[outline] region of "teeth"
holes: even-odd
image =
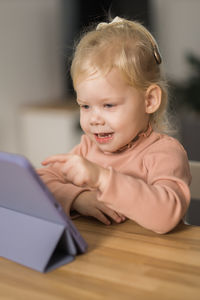
[[[104,137],[111,137],[113,135],[110,133],[98,133],[98,135],[97,133],[98,137],[101,137],[99,138]]]

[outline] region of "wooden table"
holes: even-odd
[[[0,258],[0,299],[39,300],[45,299],[52,300],[62,299],[73,300],[94,299],[147,300],[162,300],[166,299],[175,300],[191,300],[200,299],[200,227],[187,226],[181,223],[172,233],[164,235],[158,235],[139,226],[130,220],[122,224],[116,224],[109,226],[103,225],[92,219],[87,219],[81,218],[74,221],[82,235],[88,243],[89,247],[87,254],[78,256],[73,262],[47,274],[42,274],[2,258]]]

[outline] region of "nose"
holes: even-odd
[[[93,109],[90,116],[90,125],[104,125],[105,122],[101,111],[97,109]]]

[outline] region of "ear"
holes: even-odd
[[[161,102],[162,92],[161,88],[157,85],[153,84],[154,85],[150,85],[148,89],[146,90],[145,97],[145,101],[146,113],[151,114],[157,111],[160,106]]]

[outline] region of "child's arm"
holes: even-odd
[[[117,213],[113,210],[106,206],[101,202],[97,200],[97,195],[96,191],[86,191],[81,193],[80,193],[74,201],[73,201],[71,209],[74,210],[82,215],[87,216],[91,216],[97,219],[101,222],[107,225],[111,225],[111,219],[118,223],[125,221],[125,217],[122,215]]]
[[[145,181],[137,177],[121,173],[116,171],[111,168],[106,169],[81,157],[76,155],[54,156],[44,161],[44,164],[54,163],[58,161],[63,164],[61,170],[65,179],[66,180],[83,187],[94,188],[98,190],[98,200],[104,203],[112,209],[135,221],[145,227],[159,233],[165,233],[173,229],[180,221],[186,212],[190,199],[190,193],[189,189],[190,175],[187,157],[183,149],[173,143],[169,145],[162,141],[154,148],[154,146],[144,159],[144,164],[147,170],[147,180]]]
[[[39,175],[43,181],[48,187],[51,192],[57,200],[62,206],[66,214],[70,215],[73,210],[75,210],[79,213],[86,216],[91,216],[96,218],[100,221],[105,224],[110,224],[111,219],[112,220],[119,223],[125,220],[124,216],[107,207],[103,202],[101,204],[96,197],[96,192],[94,198],[94,191],[87,187],[74,185],[74,184],[64,180],[63,174],[61,171],[61,166],[62,164],[58,162],[48,166],[45,168],[41,168],[37,170]],[[87,151],[87,145],[83,135],[82,143],[77,146],[70,152],[76,154],[85,154]],[[78,168],[76,174],[78,174],[81,172]]]
[[[101,191],[105,189],[106,184],[109,177],[109,170],[100,166],[100,165],[94,163],[79,155],[73,154],[61,154],[59,155],[54,155],[44,160],[42,163],[44,166],[51,165],[56,168],[58,167],[58,172],[60,173],[60,177],[63,183],[71,183],[77,186],[85,188],[93,189],[97,189]]]
[[[58,174],[60,174],[60,166],[57,165],[58,171],[54,170],[53,166],[46,169],[42,168],[37,171],[43,181],[48,187],[57,200],[62,206],[66,214],[69,215],[73,210],[85,216],[89,216],[93,217],[97,219],[101,222],[107,225],[111,224],[111,219],[117,223],[123,222],[126,218],[122,215],[117,213],[113,210],[97,200],[96,191],[92,191],[87,188],[79,187],[73,184],[64,182],[62,176]]]
[[[82,192],[89,190],[86,188],[79,187],[69,183],[65,183],[63,180],[61,173],[60,175],[59,167],[55,169],[53,166],[50,166],[46,168],[41,168],[37,170],[37,172],[41,179],[45,184],[54,196],[56,199],[62,206],[65,212],[68,216],[70,215],[72,203],[76,197],[77,198]]]
[[[72,203],[79,195],[85,191],[88,191],[88,188],[83,187],[79,187],[69,183],[65,183],[62,174],[60,170],[60,165],[62,164],[56,163],[58,164],[50,165],[45,168],[41,168],[37,170],[38,175],[39,175],[42,180],[47,186],[56,199],[62,206],[64,210],[67,215],[70,215]],[[85,143],[84,135],[81,140],[81,143],[76,146],[72,149],[71,153],[82,154],[83,151],[83,154],[87,153],[87,143]]]
[[[135,221],[142,226],[158,233],[166,233],[172,230],[181,220],[184,216],[190,203],[190,193],[189,186],[191,179],[187,155],[181,146],[177,143],[171,142],[167,142],[161,141],[151,147],[143,159],[142,165],[146,170],[146,178],[143,179],[129,173],[129,175],[123,174],[110,168],[110,175],[107,182],[106,188],[98,196],[98,201],[103,201],[111,208],[123,214],[127,217]]]

